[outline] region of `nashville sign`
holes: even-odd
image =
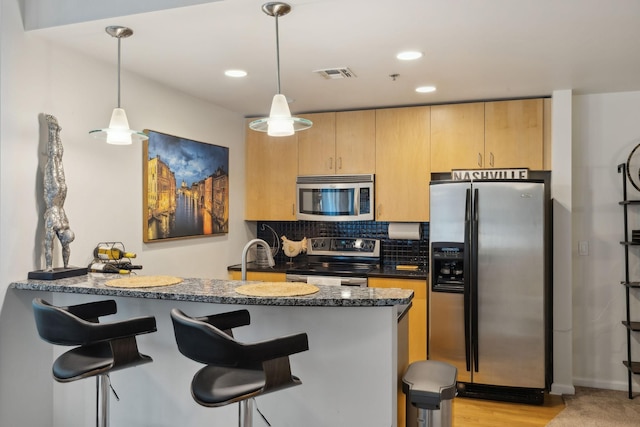
[[[524,169],[505,169],[463,170],[452,170],[451,175],[451,179],[455,181],[462,180],[466,181],[483,180],[521,180],[528,179],[528,169]]]

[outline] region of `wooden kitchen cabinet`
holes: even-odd
[[[485,156],[483,164],[485,168],[528,168],[532,170],[543,170],[544,164],[544,133],[543,110],[543,99],[526,99],[522,100],[498,101],[485,103]]]
[[[543,103],[543,125],[544,129],[543,134],[543,147],[544,145],[543,156],[544,162],[543,166],[543,170],[551,171],[552,167],[552,120],[552,102],[551,98],[544,98]]]
[[[307,114],[303,116],[313,122],[312,127],[304,131],[298,133],[298,169],[300,175],[326,175],[335,173],[335,146],[336,136],[335,131],[336,125],[334,112]]]
[[[416,222],[425,222],[429,220],[430,145],[430,106],[382,109],[376,110],[376,181],[375,186],[376,220],[381,221]]]
[[[375,125],[376,115],[375,110],[362,110],[358,111],[348,111],[336,113],[336,150],[337,166],[336,173],[341,174],[371,174],[375,173],[376,167],[376,147],[375,140],[376,130]]]
[[[247,281],[256,281],[279,282],[286,282],[286,273],[271,272],[247,271]],[[241,280],[241,271],[229,271],[231,280]]]
[[[431,172],[449,172],[454,169],[527,168],[531,170],[543,170],[551,164],[548,160],[545,164],[545,155],[550,156],[549,143],[550,126],[545,124],[545,116],[549,117],[550,101],[546,104],[544,99],[516,100],[457,104],[433,106],[431,112]]]
[[[298,166],[300,175],[356,174],[375,173],[375,110],[366,110],[364,111],[356,111],[307,114],[303,116],[313,122],[313,126],[309,129],[298,134],[299,161]]]
[[[287,137],[270,137],[264,132],[259,132],[249,129],[247,122],[245,145],[246,160],[245,167],[245,221],[266,220],[291,221],[296,219],[295,211],[296,197],[296,179],[298,172],[298,147],[297,134]]]
[[[449,172],[453,169],[482,169],[485,149],[485,120],[484,115],[485,103],[480,102],[476,103],[469,103],[431,106],[431,172]]]
[[[409,365],[414,362],[427,360],[427,284],[426,280],[391,278],[368,277],[368,287],[389,288],[397,288],[413,290],[414,294],[411,307],[408,314],[408,332],[406,329],[398,331],[399,336],[404,333],[407,333],[408,349],[408,356],[403,357],[399,354],[399,364],[398,369],[399,387],[397,395],[398,401],[398,426],[406,426],[406,396],[402,391],[401,385],[401,380]]]
[[[410,310],[408,314],[409,326],[409,363],[427,359],[427,280],[391,278],[385,278],[369,277],[368,282],[368,287],[389,288],[397,288],[413,290],[414,296]]]

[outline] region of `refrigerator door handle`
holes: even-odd
[[[473,359],[475,372],[478,372],[479,368],[479,353],[478,330],[478,322],[479,318],[478,313],[478,253],[478,240],[479,234],[478,225],[479,211],[478,207],[479,195],[478,188],[474,189],[473,206],[472,240],[472,252],[471,256],[472,262],[472,274],[471,297],[471,314]]]
[[[463,267],[464,281],[464,330],[465,350],[466,370],[471,372],[471,328],[471,310],[470,312],[471,305],[470,282],[471,278],[470,271],[471,254],[470,254],[471,220],[471,189],[467,189],[466,194],[464,234],[464,263]]]

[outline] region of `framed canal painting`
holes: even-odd
[[[195,141],[150,130],[144,130],[149,137],[143,146],[143,242],[153,242],[174,239],[214,235],[228,233],[229,207],[229,148]]]

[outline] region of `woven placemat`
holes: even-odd
[[[171,276],[133,276],[106,281],[105,285],[110,287],[125,288],[134,288],[157,287],[174,285],[183,282],[182,278]]]
[[[301,282],[262,282],[252,284],[242,285],[236,288],[235,291],[240,294],[249,296],[272,297],[299,296],[308,295],[318,292],[319,288],[313,285]]]

